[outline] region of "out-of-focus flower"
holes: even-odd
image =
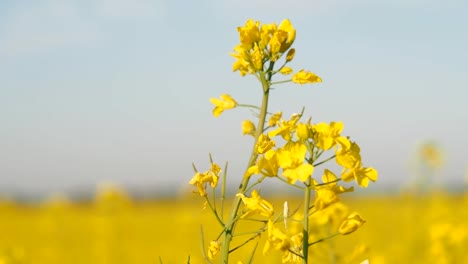
[[[269,220],[268,223],[268,239],[265,244],[263,251],[264,256],[265,255],[271,251],[271,249],[273,249],[285,252],[286,250],[287,252],[290,247],[292,242],[290,238],[278,228],[275,227],[273,221]]]
[[[289,250],[285,251],[282,257],[282,263],[297,263],[302,262],[302,258],[299,256],[303,254],[302,248],[303,238],[303,234],[302,232],[295,235],[291,236],[290,240],[291,242],[291,247]]]
[[[327,169],[325,169],[322,177],[323,183],[315,188],[316,192],[315,205],[316,209],[320,210],[325,208],[334,203],[340,201],[338,194],[346,192],[351,192],[355,189],[352,187],[346,188],[337,184],[338,179],[334,173]]]
[[[210,240],[210,245],[208,249],[208,257],[209,259],[213,259],[220,251],[221,247],[221,243],[217,240],[212,240],[211,242]]]
[[[359,214],[356,213],[352,213],[343,221],[338,230],[339,233],[343,235],[346,235],[351,233],[355,231],[365,223],[365,220],[362,219]]]

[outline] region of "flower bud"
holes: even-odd
[[[210,240],[210,245],[208,249],[208,255],[209,259],[213,259],[213,258],[216,254],[220,252],[221,247],[221,243],[217,240],[212,240],[211,242]]]
[[[286,62],[292,61],[295,55],[295,49],[293,48],[289,50],[286,56]]]
[[[307,140],[309,136],[309,129],[308,125],[303,123],[299,123],[296,128],[296,134],[300,141],[301,140]]]
[[[249,120],[244,120],[242,123],[242,134],[245,135],[254,135],[256,130],[255,126],[253,122]]]

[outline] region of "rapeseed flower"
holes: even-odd
[[[272,220],[268,220],[268,239],[265,244],[263,251],[264,255],[268,254],[271,250],[272,249],[279,250],[284,252],[288,251],[291,246],[292,242],[288,235],[287,235],[280,230],[280,229],[275,227],[273,222]]]
[[[295,83],[301,84],[313,83],[322,82],[322,79],[314,73],[313,73],[309,71],[305,71],[302,69],[294,75],[293,74],[292,81]]]
[[[354,190],[354,187],[346,188],[337,184],[338,178],[334,173],[327,169],[325,169],[322,178],[323,184],[319,185],[320,186],[315,187],[316,192],[315,205],[316,209],[320,210],[325,208],[334,203],[340,201],[338,194],[346,192],[350,192]]]
[[[260,157],[256,164],[250,167],[244,177],[248,177],[254,174],[261,174],[268,177],[274,177],[278,175],[279,166],[276,151],[272,150],[268,150],[264,155]]]
[[[209,259],[213,259],[219,252],[221,248],[221,243],[217,240],[212,240],[211,242],[210,240],[210,245],[208,249],[208,257]]]
[[[312,125],[312,128],[314,132],[314,139],[316,143],[317,147],[323,150],[328,150],[334,146],[341,138],[341,133],[343,129],[343,122],[331,122],[330,124],[324,123],[320,123]]]
[[[209,98],[210,102],[216,107],[213,109],[213,116],[218,117],[224,110],[231,109],[235,108],[238,104],[230,95],[226,94],[221,94],[223,95],[220,95],[221,100],[217,98]]]
[[[276,145],[275,141],[271,140],[271,138],[267,135],[263,134],[259,136],[255,149],[258,154],[263,154],[267,152],[267,151],[271,149]]]
[[[286,121],[282,119],[277,123],[278,127],[275,129],[269,132],[268,135],[271,139],[272,138],[280,134],[282,138],[287,141],[290,141],[292,137],[292,132],[296,129],[296,125],[299,120],[301,116],[301,115],[297,114],[293,114],[290,119],[290,120]]]
[[[282,112],[280,111],[277,112],[272,115],[271,116],[268,121],[268,126],[272,127],[276,126],[279,121],[280,120],[282,116]]]
[[[306,145],[300,142],[293,142],[289,142],[282,148],[277,151],[277,157],[279,166],[283,169],[283,175],[287,180],[290,184],[294,184],[298,180],[304,182],[312,175],[314,168],[311,164],[305,163],[304,162],[307,151]]]
[[[251,194],[252,197],[248,197],[241,193],[237,194],[236,196],[240,197],[242,200],[247,210],[241,217],[241,218],[245,218],[250,216],[252,215],[259,214],[266,217],[270,217],[272,216],[274,212],[273,207],[269,202],[261,198],[257,191],[253,190]]]
[[[359,214],[356,213],[352,213],[343,221],[338,230],[339,233],[343,235],[346,235],[351,233],[355,231],[365,223],[365,220],[362,219]]]

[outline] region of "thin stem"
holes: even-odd
[[[286,180],[280,177],[275,177],[277,178],[281,181],[282,181],[287,184],[291,186],[299,189],[304,190],[304,188],[300,186],[293,184],[290,183]]]
[[[255,148],[259,137],[263,132],[267,112],[269,97],[269,82],[271,79],[271,72],[267,78],[265,72],[260,72],[260,80],[262,84],[263,95],[259,118],[251,155],[247,166],[246,170],[255,164],[258,155]],[[237,222],[233,220],[237,218],[237,216],[241,201],[240,197],[236,196],[233,202],[233,206],[229,217],[230,221],[226,226],[221,252],[221,257],[222,261],[226,264],[229,262],[229,248],[233,233]],[[250,177],[244,177],[238,189],[238,193],[244,193],[248,185]],[[271,62],[269,68],[270,71],[273,67],[275,63]]]
[[[313,165],[315,167],[327,162],[332,159],[336,157],[336,155],[334,155],[324,160]]]
[[[254,255],[255,255],[256,250],[258,246],[258,240],[257,243],[256,243],[251,255],[247,263],[250,264],[252,263]]]
[[[278,84],[287,83],[292,81],[292,79],[288,79],[290,80],[286,80],[274,82],[269,83],[272,85]]]
[[[339,233],[335,233],[337,234],[334,234],[324,238],[322,238],[318,240],[308,244],[309,246],[319,243],[328,239],[330,239],[338,235],[339,235]]]
[[[205,246],[204,235],[203,227],[201,224],[200,229],[201,238],[202,242],[201,240],[202,253],[204,258],[207,263],[211,264],[211,262],[207,256],[206,255],[206,250]]]
[[[261,233],[256,233],[256,234],[245,241],[241,244],[229,251],[229,253],[231,253],[239,248],[243,246],[257,237],[260,236]]]
[[[322,186],[335,183],[341,181],[341,178],[339,178],[337,179],[329,182],[317,184],[316,183],[315,187],[320,186]]]
[[[304,206],[303,233],[303,257],[302,262],[303,264],[307,264],[308,262],[308,254],[309,242],[308,244],[309,236],[309,209],[311,192],[310,188],[305,188],[304,193]],[[309,187],[311,183],[311,177],[309,176],[306,183]]]
[[[216,210],[210,202],[208,198],[209,197],[204,196],[206,200],[207,203],[212,211],[216,217],[217,221],[219,222],[222,227],[225,227],[225,225],[219,216]],[[213,191],[214,193],[214,190]]]
[[[245,192],[248,192],[249,191],[254,187],[262,182],[265,177],[264,175],[263,177],[262,177],[253,184],[246,189]]]
[[[239,104],[236,106],[241,107],[254,108],[260,110],[261,108],[255,105],[245,104]]]
[[[220,207],[221,215],[221,220],[225,221],[224,220],[224,206],[226,191],[226,182],[227,174],[228,162],[226,162],[225,165],[222,182],[221,191],[221,209]]]

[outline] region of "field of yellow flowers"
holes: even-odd
[[[51,198],[39,204],[21,204],[5,200],[0,203],[0,263],[45,263],[50,264],[59,263],[204,263],[202,246],[201,227],[205,238],[214,236],[211,226],[217,224],[212,214],[192,196],[164,200],[134,201],[123,190],[108,190],[100,193],[90,202],[73,202],[61,196]],[[424,196],[400,195],[353,197],[343,197],[343,202],[354,210],[358,210],[366,222],[358,231],[338,239],[330,239],[312,246],[310,257],[313,263],[361,263],[367,260],[372,263],[462,263],[468,259],[468,195],[458,195],[439,192]],[[343,203],[336,203],[311,219],[319,232],[324,232],[323,224],[327,226],[331,234],[337,227],[338,219],[348,210]],[[280,252],[272,252],[265,257],[261,250],[257,250],[254,259],[256,263],[281,263]],[[233,255],[233,260],[245,261],[244,255],[250,254],[255,240],[250,247],[243,247]],[[280,205],[287,200],[292,208],[299,205],[297,197],[275,197],[275,203]],[[316,233],[316,237],[327,235]],[[209,242],[204,239],[205,248]],[[258,247],[264,247],[261,241]]]

